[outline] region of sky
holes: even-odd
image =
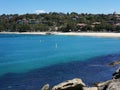
[[[102,13],[105,14],[113,13],[115,11],[118,13],[120,13],[120,0],[0,0],[0,14],[18,14],[35,13],[39,14],[40,13],[57,12],[61,12],[65,13],[70,12],[68,13],[72,12],[83,13],[102,14]]]

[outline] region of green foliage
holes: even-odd
[[[3,25],[0,25],[0,32],[4,30],[4,29]]]
[[[114,29],[116,29],[116,32],[120,32],[120,26],[118,26]]]
[[[20,32],[26,32],[30,30],[30,26],[28,25],[21,24],[17,26],[17,31]]]
[[[101,32],[120,32],[120,25],[115,25],[118,23],[120,23],[120,19],[116,18],[114,14],[107,14],[109,15],[101,14],[83,14],[85,13],[79,14],[75,12],[65,14],[63,13],[49,12],[51,13],[38,14],[40,15],[35,14],[31,14],[17,15],[18,14],[10,15],[6,15],[4,14],[0,16],[0,31],[6,31],[15,32],[13,31],[21,32],[25,32],[30,31],[28,32],[37,31],[55,31],[70,32],[70,31],[74,32],[81,31],[86,32],[90,31]],[[96,22],[100,22],[100,24],[92,25]],[[85,24],[85,26],[78,26],[78,24]]]

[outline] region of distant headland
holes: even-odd
[[[6,14],[0,15],[0,32],[34,32],[118,32],[116,33],[120,32],[120,15],[115,12],[111,14],[91,14],[83,13],[79,14],[75,12],[69,13],[64,13],[50,12],[50,13],[32,14],[26,14],[22,15],[14,14],[4,15]]]

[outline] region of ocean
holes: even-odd
[[[0,34],[0,90],[40,90],[40,89],[44,84],[49,83],[51,87],[52,86],[66,80],[76,78],[80,78],[89,86],[90,86],[95,82],[108,80],[112,78],[112,73],[115,71],[116,67],[112,67],[108,66],[109,63],[120,59],[120,38],[109,38],[95,37],[79,36],[75,36],[53,35],[26,35],[18,34],[20,35],[14,34]]]

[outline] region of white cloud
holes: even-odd
[[[35,10],[35,13],[38,14],[42,13],[46,13],[46,11],[44,10]]]

